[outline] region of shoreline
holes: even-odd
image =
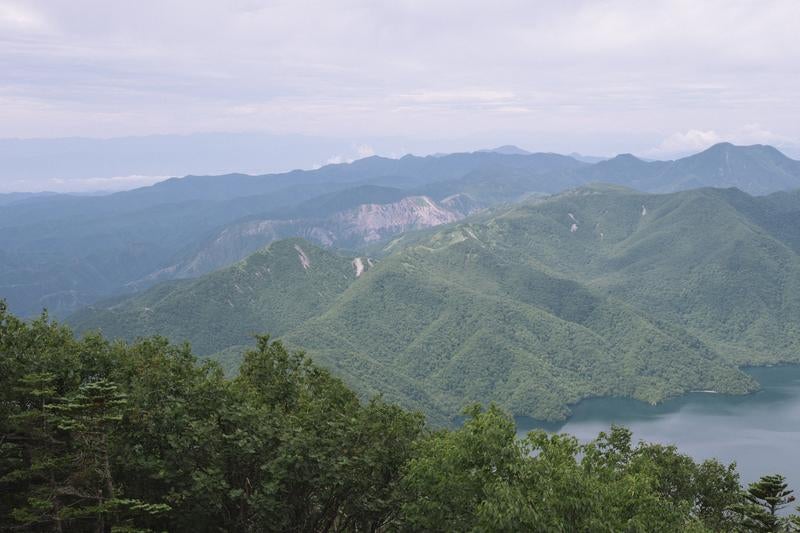
[[[753,376],[751,372],[772,371],[786,368],[800,371],[800,362],[782,362],[763,365],[751,365],[736,367],[758,382],[758,389],[741,393],[731,393],[718,391],[711,389],[692,390],[668,397],[661,401],[653,403],[628,396],[592,396],[580,399],[577,403],[567,405],[571,411],[563,419],[555,420],[546,420],[538,419],[525,415],[512,415],[519,431],[521,426],[527,431],[539,428],[548,431],[552,428],[561,428],[575,419],[577,409],[579,415],[585,415],[584,411],[588,401],[591,410],[591,404],[595,402],[602,402],[626,404],[632,409],[626,411],[638,413],[644,416],[652,417],[670,412],[691,402],[693,394],[699,397],[714,398],[746,399],[763,391],[765,385],[757,376]]]

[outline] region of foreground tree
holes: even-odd
[[[400,506],[399,478],[424,425],[422,417],[376,399],[366,403],[326,371],[312,365],[305,356],[265,337],[246,355],[239,378],[228,381],[215,363],[198,364],[188,347],[171,345],[161,338],[146,339],[131,345],[107,342],[95,334],[77,341],[66,329],[43,318],[27,323],[14,318],[0,305],[0,530],[108,531],[114,529],[189,531],[312,531],[377,530],[394,520]]]
[[[733,466],[725,466],[713,460],[698,464],[672,447],[642,443],[634,446],[630,430],[616,427],[585,446],[569,435],[549,435],[540,431],[530,433],[525,439],[518,440],[512,420],[494,406],[485,411],[473,406],[468,412],[470,418],[458,430],[435,433],[421,442],[417,456],[409,464],[404,482],[408,493],[402,512],[401,529],[437,531],[467,530],[496,531],[729,531],[738,525],[727,507],[741,500],[738,477]]]
[[[789,530],[793,523],[798,525],[798,517],[783,518],[778,515],[779,511],[794,501],[793,490],[789,489],[785,479],[782,475],[775,474],[761,477],[758,481],[750,484],[744,495],[746,501],[733,507],[734,511],[741,517],[741,526],[749,531],[760,532],[777,532]]]
[[[422,416],[383,403],[379,398],[363,405],[356,395],[326,371],[314,366],[301,352],[290,352],[279,342],[259,336],[257,349],[247,353],[235,384],[240,395],[238,402],[256,415],[249,430],[260,435],[257,446],[251,439],[245,447],[237,445],[234,461],[241,461],[241,472],[247,472],[248,487],[241,496],[244,510],[242,527],[257,531],[271,530],[334,531],[375,531],[390,522],[399,504],[396,490],[402,466],[410,459],[412,445],[422,429]]]
[[[586,445],[569,436],[533,432],[520,439],[512,419],[495,406],[469,408],[465,423],[457,429],[425,430],[422,416],[377,399],[364,402],[329,372],[314,365],[302,352],[292,351],[265,336],[244,357],[239,376],[228,381],[216,363],[199,363],[187,345],[174,345],[161,338],[144,339],[132,344],[109,343],[97,334],[75,339],[69,330],[42,317],[26,323],[10,315],[0,301],[0,531],[453,531],[776,531],[799,523],[777,517],[793,496],[781,476],[767,476],[743,493],[734,466],[708,461],[699,464],[673,447],[633,442],[631,431],[616,427]]]

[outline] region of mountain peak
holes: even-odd
[[[664,191],[702,187],[736,187],[751,194],[765,194],[775,190],[785,190],[797,188],[800,184],[800,162],[791,159],[771,145],[759,145],[740,146],[727,142],[716,144],[701,152],[674,162],[664,177],[674,179],[669,187]]]
[[[630,153],[623,153],[617,155],[608,161],[629,161],[642,162],[643,160],[637,157]]]
[[[482,153],[496,153],[504,155],[530,155],[531,152],[520,148],[514,145],[504,145],[491,149],[483,149],[476,151]]]
[[[601,161],[595,165],[601,168],[638,168],[647,164],[647,162],[630,153],[617,154],[612,158]]]
[[[711,146],[705,150],[694,155],[699,156],[705,154],[714,154],[737,153],[762,154],[766,156],[775,157],[783,159],[791,159],[778,149],[771,145],[764,144],[738,145],[728,142],[721,142]]]
[[[738,152],[743,153],[750,151],[754,148],[757,150],[764,145],[738,146],[730,142],[721,142],[715,144],[700,152],[688,157],[714,157],[727,155],[736,153]]]
[[[715,144],[709,147],[706,151],[725,150],[730,149],[738,147],[732,143],[727,141],[723,141]]]

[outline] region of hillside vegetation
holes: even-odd
[[[234,345],[250,344],[255,333],[268,331],[275,335],[283,335],[301,323],[323,312],[357,277],[355,258],[344,258],[297,238],[277,242],[230,267],[193,280],[185,280],[161,284],[132,298],[111,302],[100,311],[90,307],[70,317],[70,323],[81,330],[99,327],[108,337],[130,339],[158,334],[179,341],[190,340],[197,354],[207,355]],[[369,267],[368,258],[358,258],[365,272]]]
[[[613,186],[594,186],[498,209],[417,237],[412,235],[390,243],[380,261],[336,255],[301,241],[278,242],[241,264],[191,281],[158,286],[132,298],[93,307],[69,319],[81,332],[99,328],[106,334],[131,340],[143,334],[163,334],[176,341],[190,340],[201,355],[221,357],[231,371],[250,333],[269,330],[331,370],[365,396],[381,393],[385,398],[426,412],[436,423],[448,423],[466,404],[495,401],[513,414],[559,420],[569,415],[569,405],[591,396],[627,396],[654,403],[695,389],[744,394],[758,387],[737,366],[800,361],[800,260],[796,230],[781,223],[799,217],[794,193],[757,198],[733,189],[703,189],[664,195],[645,194]],[[276,266],[271,278],[259,277],[257,266],[265,260]],[[312,264],[304,269],[295,247],[306,249]],[[356,276],[355,262],[372,267]]]

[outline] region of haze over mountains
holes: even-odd
[[[626,154],[592,164],[559,154],[529,154],[511,147],[481,152],[393,159],[372,156],[349,164],[328,165],[319,169],[260,176],[236,174],[220,176],[188,176],[129,191],[94,198],[65,195],[4,196],[0,210],[0,290],[15,312],[30,316],[44,308],[61,317],[103,298],[136,291],[158,281],[199,275],[235,262],[276,239],[299,236],[325,246],[355,250],[378,243],[401,232],[453,222],[482,209],[519,201],[531,195],[550,194],[594,182],[615,183],[646,192],[666,192],[702,186],[736,187],[756,195],[800,187],[800,163],[767,146],[739,147],[722,143],[693,156],[671,162],[642,160]]]
[[[325,161],[334,153],[348,153],[353,150],[349,143],[324,138],[295,135],[275,135],[255,133],[196,133],[189,135],[162,135],[119,137],[106,139],[86,138],[0,139],[0,192],[7,190],[30,191],[40,187],[46,190],[73,191],[122,190],[163,180],[165,176],[193,173],[220,174],[233,171],[258,172],[308,167]]]

